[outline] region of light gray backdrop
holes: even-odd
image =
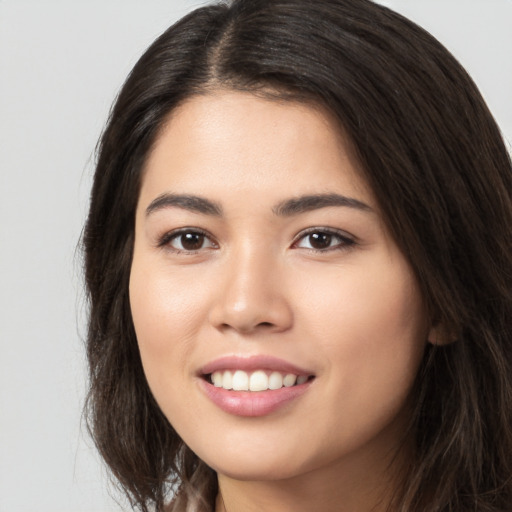
[[[166,27],[201,2],[190,0],[0,0],[0,463],[0,512],[112,512],[129,508],[123,500],[119,506],[107,493],[107,477],[80,422],[86,379],[83,343],[83,304],[79,254],[75,252],[86,212],[96,143],[112,101],[126,75],[145,48]],[[381,0],[385,4],[413,18],[439,38],[463,63],[476,80],[509,141],[512,137],[512,0]]]

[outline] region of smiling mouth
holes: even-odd
[[[252,372],[247,372],[243,370],[223,370],[203,375],[203,378],[210,384],[218,388],[222,388],[226,390],[259,392],[264,391],[278,390],[282,388],[287,388],[299,386],[308,382],[315,378],[313,375],[299,375],[291,373],[285,373],[274,371],[257,370]]]

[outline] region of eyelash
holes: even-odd
[[[187,255],[197,254],[202,248],[195,250],[178,249],[171,246],[171,242],[175,240],[184,235],[188,234],[201,236],[211,241],[213,247],[217,247],[217,243],[213,241],[213,237],[205,231],[198,228],[184,228],[177,230],[166,233],[158,240],[158,247],[161,248],[165,247],[177,254],[189,254]]]
[[[303,248],[315,253],[322,253],[345,250],[356,244],[354,238],[342,231],[330,228],[320,227],[313,227],[301,232],[296,238],[292,245],[294,248],[302,240],[309,236],[316,234],[328,235],[329,236],[338,239],[339,243],[333,246],[322,249],[308,248]]]
[[[314,253],[325,253],[335,251],[347,250],[352,246],[356,245],[354,238],[344,232],[330,228],[314,227],[306,230],[299,233],[293,242],[292,247],[297,248],[300,241],[311,235],[318,234],[326,235],[338,239],[338,244],[320,249],[304,247],[302,248]],[[165,247],[177,254],[184,254],[191,255],[196,254],[200,251],[205,249],[204,247],[194,250],[181,249],[170,246],[173,241],[184,235],[194,235],[203,237],[209,240],[211,245],[209,248],[218,248],[218,244],[208,232],[198,228],[184,228],[166,233],[158,240],[157,246],[161,248]]]

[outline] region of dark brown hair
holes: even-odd
[[[365,0],[236,0],[195,10],[162,34],[138,61],[119,94],[101,139],[84,240],[86,284],[90,303],[87,351],[90,368],[90,391],[87,407],[90,429],[101,454],[133,504],[141,510],[163,510],[172,489],[179,490],[172,509],[212,510],[216,489],[216,476],[182,441],[157,406],[145,380],[131,317],[128,290],[134,234],[134,217],[144,163],[161,126],[174,108],[188,97],[218,89],[244,90],[285,100],[313,102],[328,109],[336,117],[357,152],[364,174],[378,201],[387,225],[415,272],[432,320],[456,341],[444,346],[428,346],[413,396],[415,408],[410,428],[416,440],[415,454],[402,486],[395,496],[393,511],[407,512],[512,510],[512,165],[498,128],[473,82],[446,49],[424,30],[388,9]]]

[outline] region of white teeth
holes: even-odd
[[[269,386],[269,380],[265,372],[261,371],[256,371],[250,376],[249,383],[249,391],[260,391],[267,390]]]
[[[221,372],[217,371],[212,374],[211,379],[215,387],[222,387],[223,383],[223,375]]]
[[[222,387],[225,389],[229,390],[233,388],[233,384],[232,383],[233,377],[231,372],[230,371],[226,371],[223,375],[222,382]]]
[[[307,381],[309,377],[305,375],[298,376],[294,374],[285,374],[275,371],[269,374],[263,370],[259,370],[249,373],[241,370],[231,371],[227,370],[225,371],[216,371],[211,374],[211,382],[216,387],[221,387],[226,390],[247,391],[255,392],[260,391],[281,389],[283,387],[290,387],[303,384]]]
[[[269,389],[273,390],[282,388],[283,386],[283,379],[282,375],[278,372],[272,372],[269,377]]]
[[[296,384],[297,376],[292,374],[288,374],[284,377],[283,381],[283,385],[286,387],[290,387]]]
[[[244,371],[238,370],[233,374],[232,383],[233,390],[241,391],[245,391],[249,390],[249,375]]]

